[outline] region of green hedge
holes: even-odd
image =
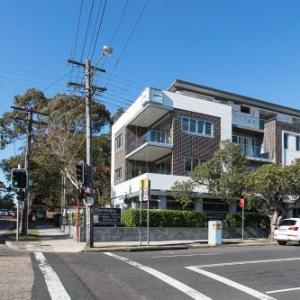
[[[269,229],[269,220],[268,216],[261,214],[245,214],[244,225],[246,227],[257,227]],[[227,213],[224,220],[224,225],[231,228],[236,227],[241,227],[242,225],[242,215],[240,214],[235,214]]]
[[[150,227],[160,227],[158,226],[166,227],[205,227],[205,219],[204,214],[200,212],[186,211],[170,210],[150,209]],[[139,227],[139,210],[133,209],[128,209],[123,211],[122,210],[121,221],[122,225],[129,227]],[[147,220],[147,210],[143,209],[142,212],[142,226],[146,226]]]
[[[77,218],[77,212],[75,213],[67,213],[67,225],[69,225],[76,226]],[[81,212],[80,215],[80,225],[83,226],[84,226],[85,223],[84,216]]]

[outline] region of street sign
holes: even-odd
[[[90,196],[87,196],[86,200],[86,204],[87,206],[91,206],[94,205],[94,198]]]
[[[121,222],[121,209],[119,208],[94,208],[94,225],[105,226],[119,226]]]
[[[240,203],[239,203],[241,208],[245,208],[246,204],[246,200],[242,198],[240,199]]]

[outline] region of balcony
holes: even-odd
[[[239,144],[241,153],[247,158],[247,159],[252,160],[267,162],[272,162],[273,160],[273,153],[265,152],[261,146],[251,145],[247,145]]]
[[[141,161],[155,161],[167,155],[172,152],[173,145],[172,145],[170,132],[157,130],[148,130],[143,136],[139,137],[128,145],[128,154],[126,155],[126,159],[136,160]]]
[[[239,112],[233,111],[232,118],[232,123],[237,126],[244,128],[257,129],[259,130],[260,128],[260,122],[259,118],[256,118],[248,114]]]
[[[131,125],[143,127],[149,127],[156,122],[173,109],[173,105],[171,100],[167,97],[163,91],[158,89],[152,88],[146,88],[142,94],[139,97],[137,101],[140,105],[140,109],[134,112],[132,117],[133,118],[129,120],[128,125]]]

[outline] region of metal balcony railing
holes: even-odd
[[[161,144],[170,145],[171,143],[171,136],[170,132],[166,131],[154,130],[150,130],[145,133],[145,134],[140,137],[139,137],[130,143],[129,142],[128,149],[128,153],[129,153],[137,148],[147,142],[157,143]]]

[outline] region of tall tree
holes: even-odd
[[[207,185],[209,193],[216,197],[221,198],[229,202],[234,201],[242,196],[245,189],[246,180],[245,180],[249,171],[247,161],[243,155],[240,152],[239,146],[227,141],[223,141],[220,146],[215,152],[211,159],[198,165],[191,174],[191,181],[183,182],[177,182],[172,189],[172,194],[178,201],[187,201],[187,195],[191,195],[192,190],[199,185]],[[191,199],[194,201],[195,197]]]
[[[290,171],[291,169],[287,167],[284,167],[278,164],[267,164],[260,167],[253,172],[248,175],[247,180],[246,191],[245,193],[246,197],[251,199],[253,204],[256,209],[260,210],[267,215],[268,215],[270,220],[271,236],[273,236],[274,230],[280,218],[284,215],[284,211],[283,202],[285,197],[293,192],[293,188],[291,182],[292,173]]]

